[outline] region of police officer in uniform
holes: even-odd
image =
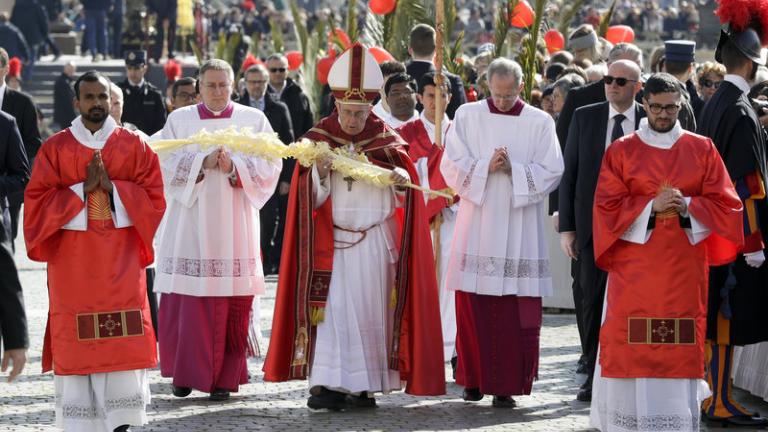
[[[145,51],[128,51],[125,58],[127,78],[117,85],[122,89],[124,97],[124,105],[122,117],[122,123],[131,123],[150,136],[161,129],[165,123],[167,113],[161,92],[154,86],[144,79],[147,69],[147,56]]]
[[[663,70],[672,75],[678,80],[681,85],[681,108],[678,116],[682,127],[687,130],[692,132],[696,131],[698,116],[704,104],[697,94],[695,87],[691,80],[695,58],[695,42],[686,40],[669,40],[665,42]]]

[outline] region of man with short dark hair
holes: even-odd
[[[436,48],[435,35],[435,29],[427,24],[417,24],[411,31],[409,39],[409,46],[408,51],[411,56],[411,60],[406,65],[406,71],[417,83],[426,72],[435,70],[433,62]],[[452,119],[458,107],[467,102],[463,80],[458,76],[444,71],[450,82],[452,98],[449,104],[446,108],[446,114]],[[422,106],[417,103],[416,109],[421,112]]]
[[[749,411],[732,399],[731,388],[731,371],[734,346],[768,341],[768,316],[765,312],[768,302],[768,267],[765,263],[765,250],[768,243],[768,204],[765,193],[767,181],[765,133],[760,121],[748,98],[750,83],[754,80],[758,65],[763,64],[760,54],[761,49],[760,32],[750,27],[738,28],[732,24],[729,32],[722,31],[715,55],[716,60],[724,64],[727,72],[720,86],[702,109],[699,133],[712,139],[724,161],[744,207],[743,223],[745,239],[735,262],[729,264],[710,267],[709,309],[707,328],[707,378],[713,394],[702,406],[704,417],[709,421],[756,428],[768,426],[768,419]]]
[[[271,54],[266,61],[266,66],[269,73],[269,84],[267,89],[274,97],[274,98],[283,102],[287,105],[291,115],[291,122],[293,130],[295,136],[300,136],[307,132],[313,125],[314,121],[312,110],[308,98],[299,85],[290,78],[288,78],[288,62],[286,57],[281,54]]]
[[[373,105],[373,114],[374,114],[383,119],[388,115],[389,115],[390,109],[386,101],[386,95],[384,86],[389,78],[390,77],[396,74],[406,72],[405,65],[399,61],[393,60],[391,61],[384,62],[379,65],[383,76],[384,84],[381,89],[378,102]]]
[[[196,82],[195,78],[189,77],[183,77],[173,82],[172,86],[171,95],[172,96],[171,105],[173,110],[196,104],[198,101],[198,94],[196,88]]]
[[[417,98],[416,100],[417,86],[415,80],[407,74],[403,73],[398,73],[390,77],[384,85],[387,104],[390,108],[390,112],[382,118],[391,128],[395,129],[408,122],[417,119],[420,114],[415,109]]]
[[[144,268],[154,260],[152,241],[165,209],[162,177],[157,156],[138,135],[118,126],[109,115],[110,100],[109,81],[98,72],[92,71],[82,75],[75,83],[76,107],[81,114],[70,127],[52,136],[40,149],[26,193],[24,224],[27,252],[31,260],[46,262],[49,299],[48,330],[43,349],[43,372],[54,370],[56,425],[68,431],[127,431],[130,425],[141,425],[147,423],[146,406],[151,401],[147,370],[157,365],[156,346],[144,280]]]
[[[614,141],[605,152],[594,197],[594,255],[597,265],[607,272],[607,291],[600,334],[600,357],[595,369],[590,424],[602,431],[626,430],[628,425],[637,425],[642,430],[660,430],[697,431],[700,426],[700,405],[707,392],[703,381],[705,360],[704,339],[707,318],[708,263],[718,260],[709,246],[713,236],[736,247],[744,240],[741,225],[742,205],[715,146],[709,139],[683,130],[677,118],[681,103],[681,89],[676,77],[661,72],[646,80],[643,105],[648,118],[642,119],[638,131]]]
[[[147,71],[147,55],[146,51],[128,51],[125,56],[126,74],[126,79],[117,84],[123,90],[125,101],[122,120],[135,125],[146,134],[151,136],[162,128],[165,123],[167,112],[162,94],[155,86],[144,79]]]

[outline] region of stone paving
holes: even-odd
[[[160,377],[159,370],[150,371],[153,400],[148,412],[150,422],[147,426],[131,429],[137,432],[154,431],[234,431],[247,430],[290,431],[299,430],[330,431],[424,431],[428,430],[541,431],[588,431],[589,404],[576,402],[574,396],[584,377],[574,374],[574,366],[579,353],[577,332],[574,315],[547,315],[544,319],[541,341],[540,371],[531,396],[516,398],[519,407],[511,410],[492,409],[489,397],[479,403],[467,403],[460,399],[461,389],[450,380],[450,368],[445,369],[449,382],[446,396],[418,398],[399,393],[377,396],[378,409],[335,413],[310,411],[306,406],[307,391],[305,382],[263,383],[262,360],[250,360],[249,367],[253,382],[245,386],[226,403],[209,402],[206,394],[196,392],[184,399],[171,397],[169,381]],[[44,266],[28,261],[22,244],[17,254],[30,328],[31,347],[26,371],[14,384],[0,383],[0,431],[54,431],[53,383],[52,374],[41,375],[41,350],[47,310],[47,296]],[[265,335],[270,333],[275,284],[270,282],[268,292],[262,302],[262,318]],[[740,391],[738,398],[752,409],[768,414],[768,404]],[[702,427],[702,430],[716,431],[721,429]]]

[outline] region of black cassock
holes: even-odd
[[[724,161],[732,180],[736,182],[759,170],[764,184],[766,184],[766,141],[765,132],[745,93],[733,84],[725,80],[702,110],[697,132],[712,139]],[[756,269],[747,265],[743,255],[739,254],[736,261],[728,266],[710,267],[710,280],[707,331],[707,338],[717,340],[717,311],[731,311],[729,340],[731,345],[745,345],[768,340],[768,261]],[[759,226],[764,244],[768,244],[768,204],[765,198],[756,202]]]

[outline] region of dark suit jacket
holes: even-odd
[[[124,107],[121,119],[123,123],[131,123],[137,126],[143,132],[150,136],[156,132],[162,129],[165,124],[167,115],[167,111],[162,93],[153,85],[145,79],[144,83],[138,90],[130,85],[127,79],[117,84],[123,90],[124,100]]]
[[[444,72],[450,83],[451,93],[451,100],[446,108],[446,113],[450,119],[453,119],[455,113],[459,106],[467,102],[466,96],[462,79],[457,75],[444,71]],[[428,72],[436,70],[432,63],[421,61],[409,61],[406,65],[406,72],[416,80],[417,85],[422,76]],[[418,103],[416,109],[421,112],[423,107]]]
[[[42,143],[41,135],[38,128],[36,106],[29,95],[10,89],[6,87],[5,93],[2,105],[2,111],[14,117],[24,145],[27,158],[30,162],[33,161],[36,154]],[[18,193],[13,194],[8,198],[12,206],[20,204],[23,200],[23,190]]]
[[[304,135],[308,130],[314,126],[314,119],[310,103],[308,98],[301,88],[292,79],[288,78],[284,88],[279,98],[288,108],[290,113],[294,136],[298,137]],[[267,92],[275,96],[277,94],[275,89],[269,84]]]
[[[270,123],[271,127],[278,135],[281,141],[287,145],[294,141],[294,136],[290,114],[288,107],[283,101],[276,100],[274,94],[267,92],[264,96],[265,105],[264,106],[264,113]],[[280,181],[290,183],[295,163],[295,159],[291,158],[283,159],[283,165],[280,176]],[[250,106],[251,99],[247,91],[244,97],[240,101],[243,105]]]
[[[12,194],[22,191],[29,179],[30,169],[22,141],[14,118],[8,114],[0,113],[0,336],[5,350],[28,347],[26,318],[23,306],[22,292],[13,258],[10,215],[7,197]]]
[[[54,109],[53,118],[54,122],[62,129],[69,127],[71,123],[77,116],[74,108],[73,101],[75,97],[73,86],[73,79],[62,73],[56,80],[54,86]]]
[[[577,245],[580,250],[588,245],[592,237],[592,216],[594,197],[605,147],[609,110],[609,102],[606,101],[581,107],[574,112],[565,146],[564,157],[565,170],[559,186],[559,232],[575,231],[577,235]],[[635,103],[635,130],[641,119],[646,115],[640,104]]]

